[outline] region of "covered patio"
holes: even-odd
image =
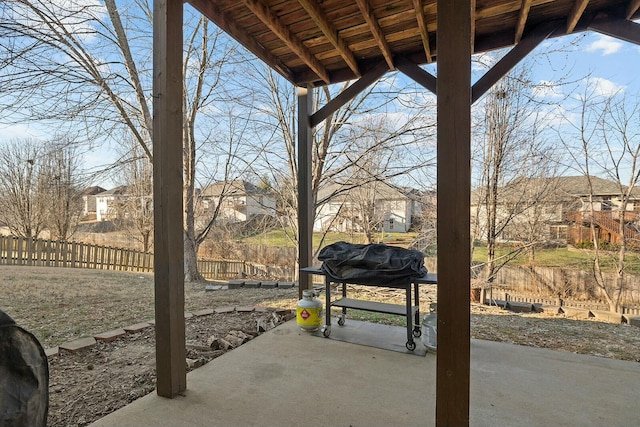
[[[283,385],[308,380],[315,395],[296,394],[298,405],[289,403],[273,406],[285,422],[274,422],[245,403],[241,403],[248,417],[237,422],[244,425],[296,425],[310,412],[322,414],[317,424],[335,425],[328,417],[337,402],[326,403],[332,393],[315,385],[322,380],[343,388],[353,419],[336,419],[336,424],[357,423],[368,413],[384,407],[395,420],[408,415],[409,424],[464,425],[497,425],[516,425],[520,418],[536,424],[588,424],[566,420],[546,423],[539,412],[531,414],[539,401],[562,403],[561,397],[545,390],[542,377],[530,371],[557,354],[528,350],[539,356],[538,363],[523,357],[504,360],[507,353],[520,354],[513,348],[484,352],[501,345],[471,342],[469,326],[470,240],[469,226],[471,105],[523,58],[546,39],[590,29],[640,45],[640,26],[632,21],[639,16],[640,0],[358,0],[354,2],[294,0],[192,0],[188,2],[298,88],[298,133],[299,267],[311,266],[314,203],[312,199],[312,129],[387,71],[400,71],[437,95],[438,272],[438,357],[391,356],[369,349],[364,353],[356,346],[302,336],[289,329],[279,329],[215,362],[187,377],[185,368],[184,301],[182,206],[182,0],[155,0],[154,13],[154,177],[156,326],[157,334],[157,395],[177,399],[170,401],[151,395],[136,406],[158,401],[158,415],[185,410],[193,404],[211,424],[234,425],[233,402],[263,402],[276,391],[269,384],[269,366],[259,373],[243,357],[248,352],[270,354],[257,347],[282,338],[277,331],[289,330],[292,340],[279,342],[280,351],[262,360],[277,371]],[[399,399],[382,407],[375,398],[354,396],[357,366],[341,365],[375,357],[387,360],[386,371],[405,373],[398,379],[380,378],[359,387],[380,399]],[[598,391],[608,374],[591,382],[568,378],[579,386],[561,389],[566,394],[578,393],[586,400],[570,412],[575,415],[597,408]],[[204,398],[203,382],[246,387],[244,398],[219,407]],[[471,82],[471,54],[506,47],[513,48],[476,83]],[[317,111],[312,111],[313,87],[354,80],[348,89]],[[517,388],[505,388],[505,378],[527,378],[525,392],[537,377],[536,392],[519,401]],[[498,398],[515,398],[521,412],[513,412],[514,408],[497,407]],[[438,61],[437,78],[419,66]],[[345,370],[332,380],[323,364]],[[402,425],[402,421],[387,423],[376,417],[368,425]],[[300,276],[300,291],[311,286],[308,276]],[[130,424],[142,425],[140,409]],[[289,363],[275,362],[275,357],[288,357]],[[345,351],[341,358],[323,357]],[[621,367],[621,375],[629,378],[632,374]],[[381,368],[372,368],[371,374],[380,375]],[[319,370],[319,377],[304,376]],[[503,367],[496,370],[495,361],[502,362]],[[481,383],[493,377],[495,384]],[[573,366],[571,360],[557,362]],[[483,364],[481,357],[492,356]]]
[[[188,374],[188,387],[185,393],[170,400],[152,393],[94,423],[92,427],[134,426],[139,427],[292,426],[433,426],[435,417],[436,381],[436,355],[418,356],[404,352],[404,328],[365,324],[374,329],[380,345],[397,343],[397,351],[370,347],[313,336],[300,330],[294,321],[290,321]],[[637,425],[640,415],[637,408],[637,397],[640,393],[640,365],[635,363],[486,341],[471,340],[470,424],[474,426],[577,426],[588,427]],[[344,328],[353,329],[350,320]]]

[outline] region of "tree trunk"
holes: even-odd
[[[198,246],[195,242],[195,239],[188,238],[188,237],[185,233],[184,244],[184,272],[185,282],[196,282],[205,281],[204,277],[200,274],[198,269],[197,262],[197,258]]]

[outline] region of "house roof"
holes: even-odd
[[[99,186],[92,186],[84,189],[81,194],[85,196],[95,195],[106,191],[107,190]]]
[[[412,188],[396,187],[381,181],[375,181],[365,184],[357,185],[338,183],[333,182],[323,186],[318,191],[318,199],[319,203],[330,202],[340,202],[356,198],[369,197],[374,193],[376,200],[404,200],[417,199],[419,196],[419,191]]]
[[[561,177],[557,178],[557,191],[566,193],[566,194],[574,196],[587,196],[591,193],[589,187],[589,181],[587,176],[572,176],[568,177]],[[590,179],[594,196],[614,196],[620,194],[621,188],[619,184],[613,181],[592,176]]]
[[[260,188],[248,181],[244,180],[236,180],[229,182],[217,182],[203,188],[200,194],[201,197],[218,197],[224,193],[225,196],[259,195],[265,195],[270,194],[265,190]]]
[[[122,195],[126,194],[127,190],[127,186],[122,185],[124,186],[119,186],[112,189],[95,194],[95,195],[100,197],[109,196],[113,196]]]
[[[574,200],[578,197],[587,197],[590,193],[588,176],[558,176],[560,177],[540,178],[521,178],[511,182],[501,188],[501,197],[505,200],[517,200],[528,194],[540,194],[542,193],[553,194],[554,201],[570,201]],[[617,182],[593,176],[591,178],[591,184],[593,188],[593,196],[598,197],[615,197],[620,195],[627,187],[623,185],[622,190]],[[632,192],[633,198],[640,198],[640,189],[634,188]],[[472,201],[477,202],[477,198],[480,195],[479,190],[473,191]]]
[[[437,0],[358,0],[354,1],[332,0],[188,0],[188,2],[288,80],[299,86],[310,84],[316,86],[358,78],[381,63],[387,69],[396,69],[405,58],[416,65],[437,61]],[[476,0],[472,16],[472,29],[473,51],[477,53],[517,45],[529,35],[541,30],[548,32],[551,38],[592,29],[605,32],[613,29],[618,34],[629,33],[624,27],[639,16],[640,1],[633,0]]]

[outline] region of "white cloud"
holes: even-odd
[[[21,124],[10,124],[6,125],[0,125],[1,140],[6,141],[17,139],[28,139],[32,138],[39,139],[46,137],[44,131],[27,125]]]
[[[591,43],[586,46],[585,51],[590,52],[600,53],[604,56],[616,53],[623,47],[623,43],[615,39],[608,36],[603,35],[599,35],[597,39]]]
[[[602,96],[612,96],[619,93],[623,92],[627,86],[619,85],[607,79],[598,77],[594,77],[589,79],[585,82],[595,95]]]
[[[545,114],[546,123],[548,128],[557,128],[566,125],[570,124],[574,126],[578,123],[580,119],[580,115],[575,112],[567,110],[564,106],[558,105],[548,109]]]
[[[546,80],[542,80],[534,87],[533,92],[534,97],[540,99],[559,99],[563,97],[563,94],[559,86],[554,83],[554,82]]]

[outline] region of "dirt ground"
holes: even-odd
[[[153,284],[151,275],[82,270],[0,266],[0,308],[14,318],[18,324],[35,334],[45,347],[50,347],[82,337],[153,319]],[[155,389],[155,351],[154,328],[148,328],[134,334],[129,334],[109,343],[99,343],[88,349],[71,353],[63,351],[57,356],[50,358],[50,395],[49,426],[84,426]],[[494,307],[471,304],[471,335],[476,338],[640,362],[640,328],[628,325],[569,319],[561,315],[545,313],[533,314],[517,314]],[[296,306],[297,289],[249,289],[206,291],[205,284],[187,284],[185,288],[186,312],[209,308],[263,306],[265,311],[223,313],[192,317],[186,320],[187,362],[192,370],[215,358],[257,335],[259,331],[273,327],[285,320],[284,314]],[[391,289],[352,287],[349,297],[401,303],[403,296]],[[350,312],[352,318],[387,323],[401,322],[401,318]],[[435,287],[427,287],[420,292],[424,307],[435,298]]]
[[[153,327],[134,334],[130,334],[109,343],[98,342],[94,347],[72,353],[64,351],[49,360],[50,372],[50,402],[48,426],[84,426],[155,390],[155,340]],[[189,371],[198,367],[234,348],[211,347],[212,338],[227,339],[229,343],[238,338],[234,345],[240,345],[258,335],[258,324],[280,324],[284,318],[272,311],[265,312],[214,314],[186,319],[187,362]]]

